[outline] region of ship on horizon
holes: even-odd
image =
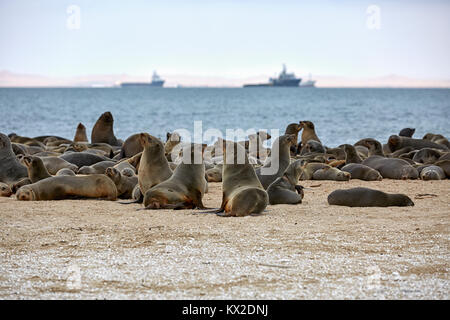
[[[119,85],[122,87],[143,87],[141,86],[150,87],[163,87],[165,80],[163,80],[154,70],[152,77],[151,82],[124,82]]]
[[[302,79],[301,78],[297,78],[294,73],[287,73],[286,67],[283,63],[283,68],[281,72],[277,78],[269,78],[269,82],[267,83],[255,84],[244,84],[243,88],[244,87],[299,87],[299,85]]]

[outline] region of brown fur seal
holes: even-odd
[[[89,166],[85,166],[81,167],[78,171],[78,174],[86,174],[84,175],[93,174],[104,174],[107,169],[116,165],[116,162],[110,161],[102,161]]]
[[[325,167],[327,168],[320,169],[314,172],[313,176],[313,180],[325,180],[344,181],[349,181],[351,177],[351,173],[345,172],[333,167]]]
[[[183,149],[183,161],[177,167],[170,178],[146,191],[144,198],[144,205],[146,209],[192,209],[196,208],[205,209],[202,200],[206,188],[205,171],[205,167],[202,160],[204,146],[197,144],[188,144]],[[196,161],[195,155],[196,153],[200,161]]]
[[[308,153],[325,153],[326,151],[326,150],[322,145],[320,142],[313,140],[309,140],[305,144],[304,143],[299,155],[304,155]]]
[[[313,140],[318,142],[321,143],[321,141],[316,134],[314,124],[310,121],[300,121],[300,125],[303,130],[302,133],[301,140],[303,147],[309,140]]]
[[[300,176],[300,180],[309,180],[313,179],[313,175],[315,171],[325,168],[329,168],[330,166],[326,164],[322,163],[316,163],[313,162],[303,165],[302,170],[302,172]]]
[[[115,184],[118,192],[118,198],[127,199],[132,198],[132,194],[135,187],[138,183],[138,177],[132,171],[132,175],[126,174],[129,169],[128,168],[124,170],[124,173],[122,173],[118,170],[112,167],[106,169],[105,175],[109,177]]]
[[[401,130],[398,135],[400,136],[407,137],[411,138],[413,135],[415,131],[415,128],[405,128]]]
[[[256,170],[256,173],[262,184],[265,190],[270,184],[279,177],[283,175],[284,172],[290,163],[290,147],[292,143],[294,143],[295,135],[284,135],[277,138],[274,143],[272,147],[271,156],[263,167]],[[263,174],[272,164],[276,172],[272,174]],[[277,168],[274,166],[278,165]]]
[[[56,176],[75,176],[76,174],[71,170],[67,168],[63,168],[59,170],[58,170],[56,174]]]
[[[329,194],[328,199],[328,203],[331,205],[336,205],[354,207],[377,207],[400,206],[414,206],[413,201],[407,196],[403,194],[390,194],[377,190],[361,187],[343,190],[342,189],[336,190]]]
[[[392,158],[386,158],[379,156],[371,156],[363,161],[362,164],[370,167],[380,172],[383,178],[398,179],[418,179],[418,171],[406,161],[402,159]]]
[[[214,168],[206,170],[205,175],[206,178],[208,182],[222,182],[222,164],[219,164],[214,167]]]
[[[326,153],[335,156],[336,160],[345,160],[346,158],[346,154],[343,148],[344,147],[339,147],[335,148],[325,148]]]
[[[404,147],[409,146],[413,147],[417,150],[419,150],[423,148],[432,148],[444,150],[448,150],[448,148],[444,145],[438,144],[428,140],[421,139],[417,139],[406,137],[402,137],[395,135],[393,135],[389,137],[388,143],[390,150],[395,151]]]
[[[347,172],[351,174],[351,179],[358,179],[368,181],[381,181],[382,177],[380,173],[376,170],[365,165],[358,163],[350,163],[346,165],[340,170]]]
[[[441,157],[442,153],[439,151],[435,149],[427,148],[423,148],[415,153],[412,159],[413,161],[417,163],[430,164],[435,162]]]
[[[23,158],[23,162],[27,168],[28,174],[28,178],[25,178],[15,183],[11,188],[14,193],[22,186],[37,182],[46,178],[51,177],[45,166],[43,162],[39,157],[31,156],[27,156]]]
[[[59,157],[59,158],[71,163],[75,165],[79,168],[83,167],[84,166],[90,166],[99,162],[104,161],[110,161],[111,159],[106,157],[86,152],[73,152],[71,153],[63,154],[63,155]]]
[[[16,194],[18,200],[38,201],[39,200],[58,200],[80,198],[104,198],[110,200],[116,200],[117,196],[117,189],[113,181],[105,175],[90,175],[86,176],[59,176],[47,178],[32,184],[21,187]]]
[[[13,193],[10,187],[5,183],[0,183],[0,197],[10,197]]]
[[[91,140],[92,143],[106,143],[112,146],[119,146],[121,145],[118,141],[114,134],[113,127],[114,120],[112,114],[109,112],[104,112],[99,118],[92,129]]]
[[[423,180],[441,180],[446,178],[446,175],[444,171],[441,167],[434,165],[429,165],[431,166],[427,166],[421,170],[420,174],[420,178]]]
[[[298,150],[298,134],[299,132],[302,128],[300,124],[298,123],[292,123],[288,125],[285,131],[285,134],[291,134],[295,135],[294,141],[290,148],[291,152],[291,155],[295,155],[301,150]]]
[[[267,191],[269,198],[269,202],[271,205],[282,204],[297,204],[301,203],[304,196],[303,187],[300,185],[298,183],[302,170],[301,160],[296,160],[290,164],[284,173],[282,177],[277,178],[268,188]]]
[[[343,146],[346,156],[345,161],[346,159],[346,164],[355,163],[361,163],[362,161],[362,160],[359,156],[354,146],[348,144],[344,144]]]
[[[383,148],[380,142],[372,138],[366,138],[360,140],[354,144],[355,148],[358,146],[363,146],[367,148],[369,152],[368,153],[368,157],[375,155],[384,157],[385,155],[383,151]]]
[[[171,154],[175,146],[176,146],[181,142],[181,138],[179,134],[177,132],[171,133],[167,132],[166,137],[167,138],[166,142],[164,146],[165,155],[169,157],[169,161],[171,158]]]
[[[141,133],[140,138],[141,144],[143,148],[143,152],[140,161],[138,174],[140,190],[143,195],[152,187],[166,180],[172,176],[172,172],[164,153],[164,145],[159,139],[146,133]]]
[[[12,148],[10,139],[4,134],[0,133],[0,182],[3,182],[9,184],[16,182],[28,176],[28,172],[27,169],[24,165],[20,164],[15,155]]]
[[[41,159],[43,162],[47,170],[51,175],[55,175],[60,169],[67,168],[71,170],[76,173],[78,171],[78,167],[75,165],[65,160],[58,157],[42,157]]]
[[[226,153],[224,158],[222,182],[222,188],[223,194],[221,206],[217,213],[225,212],[220,216],[246,216],[252,214],[257,214],[262,213],[269,203],[269,198],[267,193],[264,189],[254,170],[253,166],[249,163],[247,155],[244,148],[237,143],[225,140],[223,153]],[[233,150],[233,158],[231,152],[226,150]]]
[[[139,153],[142,152],[143,148],[140,139],[140,134],[134,134],[127,138],[123,144],[121,149],[120,156],[121,159],[126,158],[130,158]]]
[[[390,155],[390,157],[394,158],[398,158],[403,154],[408,153],[415,150],[414,148],[410,147],[404,147],[404,148],[397,150]]]
[[[75,135],[73,141],[76,142],[88,142],[87,133],[86,135],[86,130],[85,126],[81,123],[79,123],[77,127]]]

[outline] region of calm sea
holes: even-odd
[[[192,132],[194,127],[194,121],[201,120],[203,131],[209,128],[217,128],[225,134],[225,129],[280,129],[283,133],[287,123],[309,120],[315,124],[317,134],[325,145],[334,146],[344,143],[353,143],[362,138],[373,137],[385,143],[390,134],[396,134],[404,127],[416,127],[415,137],[422,137],[426,132],[440,133],[450,138],[450,89],[332,89],[310,88],[28,88],[0,88],[0,131],[7,134],[14,132],[22,136],[57,135],[72,139],[77,125],[81,121],[88,129],[88,137],[97,118],[105,111],[111,111],[115,119],[114,128],[117,137],[125,140],[131,134],[145,131],[164,138],[167,131],[184,128]]]

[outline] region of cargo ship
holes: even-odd
[[[302,79],[301,78],[297,78],[294,73],[287,73],[286,68],[286,67],[283,63],[283,68],[281,72],[277,78],[269,78],[269,82],[268,83],[256,84],[246,84],[242,87],[299,87],[299,85]]]
[[[121,87],[143,87],[141,86],[148,87],[163,87],[165,80],[161,79],[159,75],[158,75],[155,70],[152,76],[151,82],[125,82],[121,83]]]

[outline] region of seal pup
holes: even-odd
[[[115,183],[117,189],[118,195],[117,193],[118,198],[124,199],[128,199],[132,198],[133,191],[135,187],[138,183],[138,178],[130,168],[126,168],[121,172],[115,168],[110,167],[106,169],[105,174],[107,176]]]
[[[88,140],[86,132],[86,127],[80,122],[77,127],[76,130],[76,132],[73,141],[76,142],[88,142]]]
[[[344,144],[343,146],[346,156],[345,158],[346,164],[355,163],[361,163],[362,161],[362,160],[359,156],[354,146],[353,146],[349,144]]]
[[[69,162],[63,159],[58,157],[51,156],[49,157],[42,157],[41,159],[43,162],[46,168],[51,175],[55,175],[58,171],[64,168],[67,168],[71,170],[76,173],[78,171],[78,167],[76,165]]]
[[[300,155],[304,155],[308,153],[315,153],[322,154],[326,152],[326,150],[320,142],[313,140],[308,140],[303,146],[300,152]]]
[[[313,175],[315,172],[316,171],[324,168],[328,168],[332,167],[328,165],[328,164],[316,162],[311,162],[303,165],[302,170],[300,177],[300,180],[311,180],[313,179]]]
[[[34,183],[43,179],[51,177],[43,162],[41,158],[33,156],[27,156],[23,158],[23,162],[27,168],[28,174],[28,178],[25,178],[19,181],[12,186],[12,190],[14,193],[21,187],[28,184]]]
[[[58,170],[56,174],[56,176],[65,176],[63,175],[70,176],[76,176],[75,172],[67,168],[63,168],[59,170]]]
[[[321,141],[318,137],[315,131],[315,127],[313,123],[310,121],[300,121],[301,130],[302,129],[303,129],[301,137],[301,149],[303,149],[303,147],[309,140],[313,140],[318,142],[321,143]]]
[[[298,148],[298,134],[299,132],[302,128],[300,124],[301,123],[291,123],[286,127],[285,134],[291,134],[295,135],[294,141],[290,148],[291,154],[291,156],[295,156],[300,150]]]
[[[314,172],[313,176],[313,180],[324,180],[345,181],[349,181],[351,177],[351,174],[347,172],[342,171],[334,167],[325,167]]]
[[[411,138],[415,132],[415,128],[405,128],[401,130],[398,135],[400,136],[407,137]]]
[[[279,177],[283,175],[284,172],[290,163],[290,145],[294,142],[295,136],[293,135],[284,135],[277,138],[274,142],[271,152],[271,156],[267,160],[264,166],[260,168],[256,169],[256,174],[261,182],[262,185],[266,190],[270,184]],[[269,170],[267,169],[261,169],[264,168],[269,168],[272,164],[274,165],[278,164],[277,171],[273,174],[262,174],[262,170]],[[248,156],[245,160],[248,161]]]
[[[144,205],[145,209],[192,209],[197,208],[202,209],[206,209],[203,204],[202,201],[206,188],[205,169],[202,158],[205,146],[198,144],[190,144],[183,147],[183,160],[177,167],[170,178],[160,183],[146,191],[144,197]]]
[[[349,189],[338,189],[329,194],[328,199],[328,203],[331,205],[336,205],[354,207],[377,207],[400,206],[414,206],[414,202],[407,196],[403,194],[390,194],[377,190],[360,187]]]
[[[446,174],[442,168],[436,165],[431,165],[423,168],[420,173],[420,178],[425,181],[430,180],[441,180],[446,178]]]
[[[302,172],[302,160],[296,160],[290,164],[284,173],[282,177],[277,178],[273,183],[271,183],[267,190],[269,198],[269,204],[273,205],[280,204],[297,204],[301,203],[304,196],[304,192],[302,186],[298,184],[299,178]]]
[[[0,197],[10,197],[13,193],[11,189],[6,183],[1,183],[0,181]]]
[[[83,198],[103,198],[109,200],[116,200],[117,196],[117,189],[113,181],[103,174],[99,175],[77,176],[57,176],[44,179],[32,184],[26,185],[22,187],[17,191],[16,196],[18,200],[32,201],[45,200],[57,200]]]
[[[350,173],[351,177],[351,179],[358,179],[366,181],[381,181],[382,177],[380,173],[376,170],[365,165],[358,163],[348,163],[340,170]]]
[[[222,178],[222,188],[223,194],[221,207],[216,213],[221,216],[246,216],[252,214],[258,214],[262,213],[269,203],[269,198],[267,193],[264,189],[253,167],[248,161],[248,157],[243,146],[231,141],[224,141],[223,150],[224,156],[224,160]]]
[[[170,168],[164,153],[164,145],[159,139],[146,133],[140,133],[140,140],[143,150],[139,165],[138,176],[140,190],[143,195],[152,187],[168,179],[172,176],[172,171]]]
[[[24,178],[28,177],[28,173],[27,168],[18,161],[14,153],[12,148],[10,139],[4,134],[0,133],[0,181],[5,183],[10,184],[14,183]]]
[[[91,137],[91,143],[106,143],[112,146],[119,146],[121,145],[117,139],[114,134],[113,127],[114,120],[111,112],[104,112],[99,118],[96,122],[92,130]]]

